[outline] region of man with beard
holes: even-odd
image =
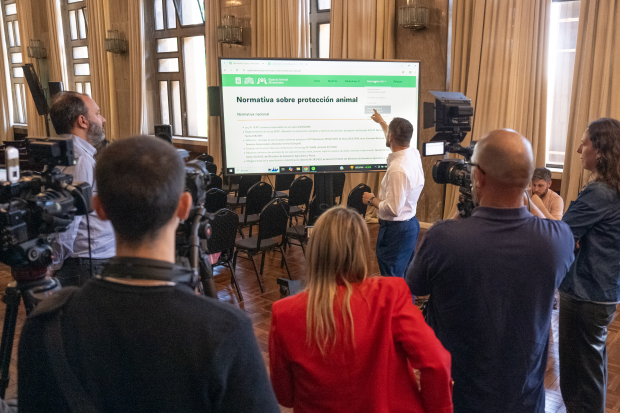
[[[417,296],[430,294],[427,310],[427,321],[443,345],[452,354],[453,400],[455,412],[543,413],[545,409],[544,377],[547,361],[552,304],[555,290],[565,276],[573,260],[574,239],[569,227],[562,222],[534,217],[523,204],[523,194],[531,179],[533,170],[533,156],[530,143],[518,133],[508,130],[498,130],[490,133],[476,144],[472,158],[472,194],[476,205],[470,218],[443,221],[435,224],[426,234],[406,277],[412,293]]]
[[[386,146],[390,148],[392,152],[387,159],[387,171],[381,183],[378,197],[368,192],[363,194],[363,202],[376,208],[380,226],[376,246],[376,254],[381,275],[403,277],[407,267],[413,259],[420,228],[416,215],[417,205],[424,183],[424,177],[420,155],[417,149],[409,147],[414,130],[412,124],[405,119],[396,117],[392,119],[389,125],[375,109],[371,118],[382,127],[386,140]]]
[[[54,100],[50,113],[51,120],[56,131],[59,136],[71,138],[73,142],[76,165],[62,168],[63,173],[72,175],[75,182],[86,182],[92,186],[94,196],[97,192],[94,171],[96,162],[94,157],[98,148],[102,147],[105,140],[104,125],[105,121],[97,104],[87,95],[71,92],[64,92]],[[115,255],[115,236],[110,222],[101,220],[94,211],[89,214],[90,228],[90,246],[91,254],[89,254],[89,236],[86,216],[77,216],[68,231],[59,233],[57,241],[53,244],[54,260],[51,270],[57,270],[55,274],[63,286],[71,285],[80,286],[91,276],[91,263],[94,275],[98,274],[107,260]]]
[[[543,167],[535,169],[532,179],[532,201],[547,219],[562,220],[564,205],[562,198],[550,188],[552,182],[551,179],[551,171],[546,168]]]

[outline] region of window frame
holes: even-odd
[[[151,16],[147,23],[147,29],[152,29],[152,36],[147,36],[146,49],[151,52],[147,64],[147,69],[153,73],[152,82],[150,88],[155,99],[150,109],[156,124],[163,123],[161,107],[160,82],[166,81],[168,90],[168,104],[169,120],[172,127],[174,138],[190,138],[196,140],[206,141],[209,137],[189,135],[186,85],[185,76],[184,38],[201,36],[205,39],[205,23],[183,26],[178,15],[176,1],[172,1],[175,12],[176,28],[168,28],[168,13],[167,0],[152,0],[145,2],[145,16]],[[182,135],[174,133],[177,126],[174,119],[172,81],[179,81],[180,91],[181,127]],[[177,38],[177,52],[157,52],[157,39]],[[158,72],[159,59],[178,58],[178,72]],[[162,8],[164,28],[156,31],[155,1],[161,2]]]
[[[549,169],[554,173],[558,174],[562,174],[563,170],[563,165],[556,163],[549,162],[551,141],[551,135],[547,134],[546,138],[545,157],[545,167]],[[577,1],[579,1],[581,7],[581,0],[552,0],[552,3],[567,3]],[[549,119],[553,114],[553,109],[550,113],[549,109],[550,101],[547,104],[547,124],[549,125]],[[553,96],[554,96],[551,108],[556,104],[556,98],[554,92]],[[572,85],[568,90],[570,91],[569,103],[572,98]],[[555,56],[549,56],[549,60],[555,58]],[[565,145],[567,141],[569,136],[566,136]],[[547,41],[550,42],[551,38],[547,39]],[[546,131],[549,131],[549,126],[548,126]],[[566,157],[566,152],[564,152],[564,157]],[[555,82],[553,87],[556,87]],[[549,90],[547,94],[549,97]],[[551,20],[551,15],[549,17]]]
[[[68,85],[64,85],[66,90],[77,91],[77,83],[82,83],[82,93],[92,95],[92,74],[90,62],[91,51],[89,45],[88,10],[86,6],[86,2],[82,0],[71,3],[67,0],[61,0],[61,16],[62,20],[66,61],[67,67]],[[82,59],[73,59],[73,47],[83,47],[87,47],[88,53],[88,58]],[[84,14],[85,22],[86,37],[81,39],[79,33],[79,18],[77,15],[79,9],[82,9]],[[76,27],[78,35],[76,40],[71,39],[70,11],[76,11]],[[89,75],[75,75],[75,64],[88,64],[89,68]],[[90,84],[91,93],[86,93],[86,83]]]
[[[331,18],[331,8],[329,9],[320,10],[318,7],[318,0],[311,0],[310,5],[310,38],[311,58],[319,58],[320,54],[319,43],[319,30],[321,24],[330,24]]]
[[[3,27],[3,33],[5,37],[5,44],[7,55],[7,70],[9,71],[10,87],[9,93],[12,101],[12,124],[27,126],[28,118],[26,103],[26,93],[29,93],[25,86],[25,77],[14,77],[14,68],[21,68],[24,64],[24,57],[22,49],[21,40],[20,36],[15,35],[20,31],[18,17],[18,13],[8,16],[6,13],[6,6],[12,4],[16,4],[16,0],[1,0]],[[20,117],[17,88],[20,88],[22,113],[24,122],[21,122]],[[12,63],[12,54],[19,53],[22,57],[22,63]],[[14,43],[12,48],[10,44],[9,27],[8,22],[12,22]],[[17,31],[15,28],[17,23]]]

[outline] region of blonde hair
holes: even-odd
[[[343,325],[348,331],[351,344],[354,344],[354,324],[350,304],[350,300],[353,290],[352,284],[363,281],[368,275],[368,270],[370,254],[368,229],[366,224],[358,212],[342,207],[335,207],[325,212],[316,222],[307,250],[307,289],[308,295],[306,319],[307,323],[307,342],[309,346],[317,345],[321,353],[325,356],[327,350],[337,342],[337,337],[335,313],[337,310],[335,306],[336,294],[339,285],[345,285],[346,291],[341,306]]]

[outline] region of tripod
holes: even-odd
[[[3,329],[0,347],[0,398],[4,399],[6,390],[9,384],[9,369],[14,339],[17,318],[20,302],[22,298],[28,315],[41,300],[60,290],[61,287],[58,279],[46,277],[46,267],[39,268],[21,267],[19,268],[12,268],[12,275],[15,280],[8,284],[2,299],[6,304],[6,309]]]

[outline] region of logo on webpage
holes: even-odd
[[[235,83],[237,84],[241,84],[241,79],[240,77],[236,77],[235,79]]]
[[[244,80],[244,84],[254,84],[254,79],[251,77],[246,77]]]
[[[263,83],[267,84],[266,78],[258,78],[258,80],[257,84],[259,84]]]

